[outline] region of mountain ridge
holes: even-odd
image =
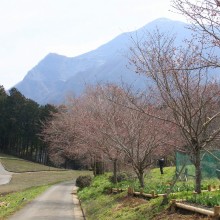
[[[64,102],[67,95],[80,95],[87,84],[92,85],[99,83],[105,83],[107,82],[120,84],[122,81],[129,84],[133,83],[139,87],[143,87],[146,83],[143,76],[138,76],[135,72],[128,68],[128,61],[127,57],[129,53],[129,49],[131,46],[131,36],[143,35],[146,30],[151,31],[157,27],[159,29],[163,31],[167,30],[173,32],[173,31],[183,33],[179,38],[180,41],[189,32],[184,28],[187,24],[179,21],[175,21],[165,18],[159,18],[149,23],[137,30],[120,34],[110,41],[89,52],[73,57],[69,57],[55,53],[49,53],[35,66],[27,73],[23,80],[14,86],[16,88],[24,95],[28,98],[32,99],[40,104],[45,104],[49,103],[54,104],[60,104]]]

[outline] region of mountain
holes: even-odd
[[[164,18],[160,18],[133,32],[124,33],[118,36],[109,42],[99,47],[95,50],[89,52],[75,57],[68,57],[52,53],[49,54],[38,63],[34,68],[30,70],[21,82],[14,86],[16,88],[24,95],[28,98],[34,100],[40,104],[52,103],[53,104],[59,104],[63,103],[68,95],[78,95],[82,92],[86,85],[93,85],[98,83],[113,82],[119,84],[123,82],[131,84],[131,83],[136,87],[142,88],[147,83],[143,76],[139,76],[130,69],[128,63],[129,49],[132,45],[131,36],[142,36],[145,30],[150,31],[157,28],[162,31],[169,31],[173,33],[177,33],[178,40],[181,42],[182,39],[190,34],[189,30],[185,29],[186,24],[178,21],[175,21]]]

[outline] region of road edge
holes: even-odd
[[[86,220],[86,217],[85,217],[83,209],[77,195],[77,191],[78,187],[74,186],[72,192],[72,196],[74,207],[74,216],[75,220]]]

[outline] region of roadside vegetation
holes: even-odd
[[[79,175],[85,175],[90,173],[87,171],[81,171],[65,170],[59,169],[53,170],[54,168],[41,165],[41,164],[34,163],[16,158],[12,159],[11,156],[4,155],[5,159],[1,157],[0,161],[3,163],[6,168],[10,166],[10,171],[15,172],[23,172],[21,173],[14,173],[10,183],[4,185],[0,185],[0,218],[1,220],[5,219],[12,214],[23,207],[26,204],[35,198],[47,189],[52,185],[60,182],[67,181],[75,180]]]
[[[50,185],[49,184],[47,185],[35,187],[32,187],[23,191],[16,192],[5,195],[1,195],[0,200],[0,220],[8,219],[6,218],[11,215],[16,211],[17,211],[23,207],[25,205],[47,189],[48,189]]]
[[[103,220],[109,220],[118,219],[122,220],[149,219],[155,214],[160,211],[161,207],[157,206],[157,208],[152,211],[152,207],[161,202],[160,198],[147,202],[146,200],[140,199],[136,199],[131,197],[127,197],[127,192],[122,193],[114,195],[109,193],[109,188],[114,186],[109,180],[109,174],[104,175],[95,177],[91,186],[83,189],[78,192],[79,198],[80,198],[84,209],[86,213],[86,218],[90,220],[96,219]]]
[[[134,178],[129,178],[118,183],[119,184],[114,184],[109,180],[112,174],[108,173],[108,174],[101,175],[94,178],[91,186],[79,190],[78,194],[86,214],[87,219],[91,220],[95,219],[104,220],[113,220],[117,219],[124,220],[161,219],[207,219],[203,216],[199,216],[199,217],[192,213],[186,213],[183,215],[179,213],[171,214],[169,210],[169,204],[161,205],[163,197],[160,197],[152,199],[146,199],[134,197],[129,197],[127,194],[127,190],[118,194],[113,194],[110,192],[110,188],[118,188],[127,189],[129,186],[134,187],[135,191],[140,191],[140,185],[138,180]],[[192,178],[186,182],[182,181],[178,181],[169,197],[169,200],[174,199],[186,199],[188,203],[193,203],[197,205],[203,205],[207,207],[212,207],[220,204],[220,200],[219,191],[215,192],[206,192],[199,194],[193,194],[194,188],[194,180]],[[145,182],[144,193],[150,193],[155,190],[155,194],[166,193],[175,175],[175,167],[166,167],[162,176],[158,168],[152,169],[145,177]],[[202,181],[202,189],[206,189],[210,184],[218,186],[220,181],[216,178],[211,179],[206,179]],[[158,216],[164,216],[161,218]]]

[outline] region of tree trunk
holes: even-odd
[[[200,193],[201,193],[201,177],[202,179],[201,172],[201,163],[200,154],[200,150],[198,150],[195,155],[195,192]]]
[[[143,171],[139,171],[138,176],[139,182],[141,187],[144,188],[144,172]]]
[[[113,181],[116,185],[117,181],[117,159],[113,160]]]
[[[100,175],[104,174],[104,162],[102,161],[96,161],[95,165],[96,167],[96,175]]]
[[[93,175],[96,176],[96,157],[94,157],[93,168]]]

